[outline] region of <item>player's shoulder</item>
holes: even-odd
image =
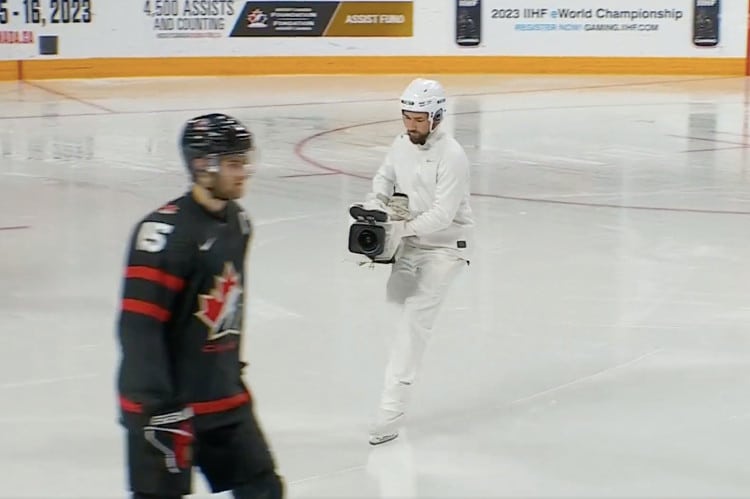
[[[190,206],[185,195],[162,204],[137,220],[132,230],[132,245],[137,249],[142,249],[152,252],[159,252],[173,246],[180,246],[190,241],[194,224],[191,223]]]
[[[162,204],[141,218],[138,222],[139,225],[145,222],[153,222],[164,223],[176,226],[183,224],[185,220],[190,218],[189,200],[187,194],[179,197]]]

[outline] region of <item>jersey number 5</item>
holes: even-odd
[[[166,247],[167,240],[166,236],[173,232],[174,228],[172,225],[158,222],[144,222],[141,226],[136,239],[136,250],[145,251],[154,253],[162,251]]]

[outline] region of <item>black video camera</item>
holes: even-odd
[[[351,253],[364,255],[375,263],[392,263],[401,241],[401,237],[391,237],[391,223],[386,212],[379,210],[368,210],[359,205],[353,205],[350,209],[350,214],[355,221],[350,225],[349,236],[349,249]]]

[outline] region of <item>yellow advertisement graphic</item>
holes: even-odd
[[[409,2],[341,2],[324,35],[328,37],[409,37],[413,36],[413,3]]]

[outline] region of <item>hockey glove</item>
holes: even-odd
[[[192,443],[194,439],[194,433],[192,425],[193,411],[190,407],[169,411],[159,411],[151,415],[143,427],[143,435],[146,442],[150,444],[153,450],[162,456],[164,466],[169,473],[178,474],[192,468]]]

